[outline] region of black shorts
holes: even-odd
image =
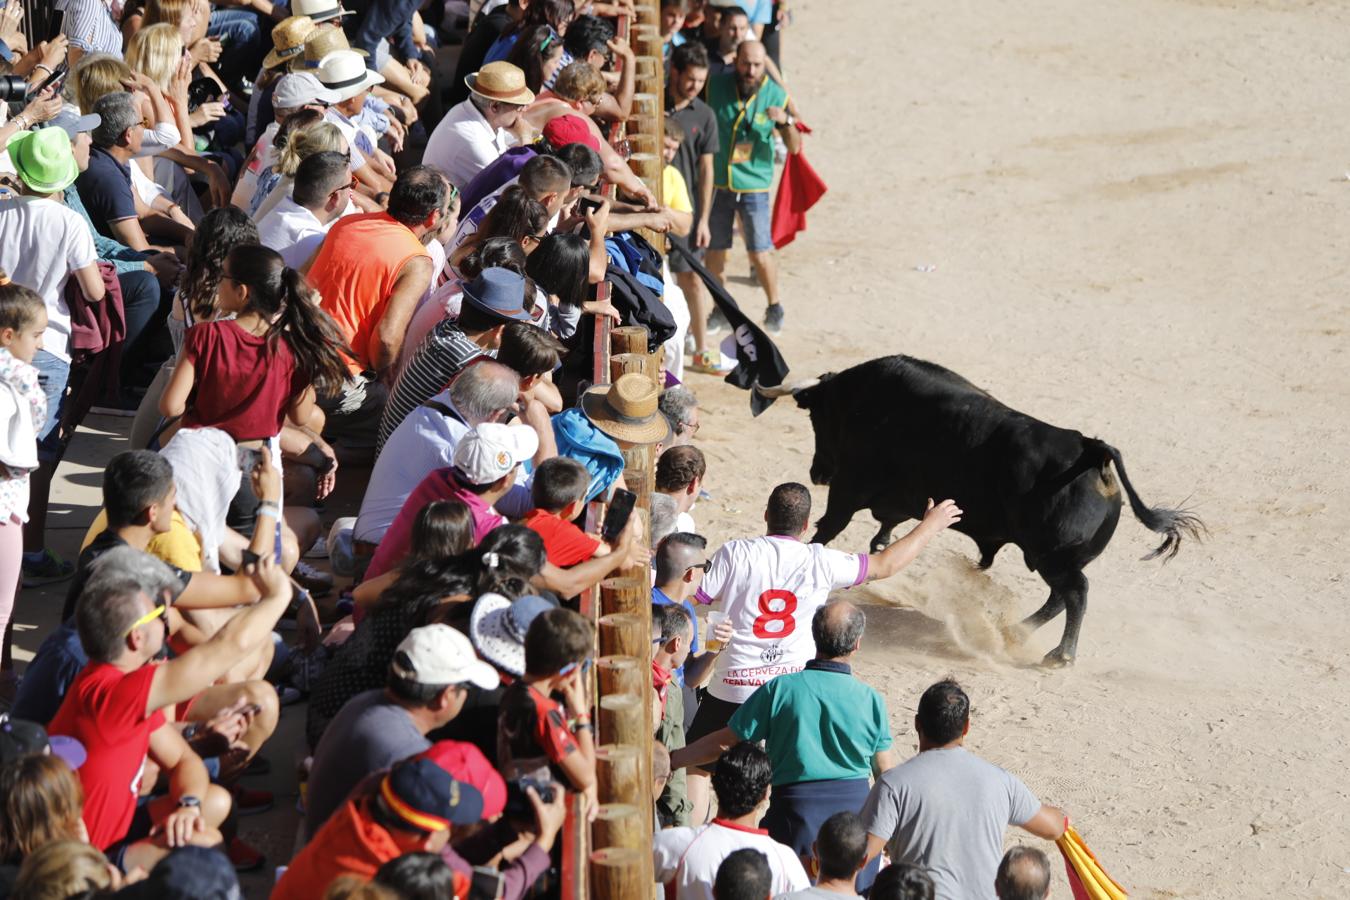
[[[680,253],[672,251],[666,254],[666,259],[671,273],[692,272],[693,269]],[[671,232],[666,233],[666,239],[672,243],[679,243],[687,249],[691,250],[696,257],[702,262],[705,250],[694,248],[693,243],[693,230],[688,237],[681,237]]]
[[[691,744],[702,737],[720,730],[728,725],[731,718],[739,708],[741,704],[715,698],[710,694],[704,694],[686,736],[686,745]],[[710,774],[715,766],[715,761],[702,766],[691,767]]]
[[[127,850],[131,845],[148,837],[153,825],[150,815],[149,804],[152,797],[142,797],[137,799],[137,806],[127,833],[123,838],[108,847],[105,853],[106,858],[122,872],[126,873],[125,855]]]

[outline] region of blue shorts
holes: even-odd
[[[39,382],[47,401],[47,417],[38,434],[38,455],[40,460],[47,461],[59,459],[61,450],[58,427],[70,374],[70,363],[45,350],[38,350],[32,364],[39,372]]]
[[[771,200],[768,192],[747,192],[739,193],[719,188],[715,190],[709,221],[711,236],[709,250],[727,251],[732,247],[733,225],[733,216],[739,216],[747,251],[759,253],[773,250],[771,230]]]

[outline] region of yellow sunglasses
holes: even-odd
[[[124,639],[137,629],[148,624],[158,618],[162,618],[167,629],[169,625],[167,605],[158,605],[150,612],[137,619],[123,634]]]

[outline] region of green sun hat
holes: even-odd
[[[38,193],[49,194],[60,192],[75,181],[79,173],[69,137],[62,128],[46,128],[36,131],[23,131],[11,136],[6,145],[12,163],[22,181],[32,190]]]

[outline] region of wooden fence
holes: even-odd
[[[577,795],[572,800],[563,838],[562,894],[567,900],[651,898],[654,882],[651,851],[653,822],[652,759],[654,693],[651,675],[650,577],[646,566],[623,570],[583,596],[580,610],[597,624],[597,646],[592,689],[595,705],[599,807],[590,823]],[[634,48],[636,69],[633,115],[627,122],[614,124],[609,134],[610,144],[629,157],[629,164],[659,199],[664,101],[663,48],[659,33],[659,0],[635,0],[636,17],[616,19],[616,32]],[[647,353],[647,331],[640,326],[611,328],[608,317],[595,318],[592,383],[603,386],[627,371],[659,378],[660,356]],[[635,514],[643,518],[645,540],[650,538],[650,500],[654,482],[654,448],[649,445],[625,451],[624,481],[638,497]],[[604,504],[595,501],[587,513],[588,531],[597,532],[604,515]],[[608,298],[609,284],[597,285],[597,299]]]

